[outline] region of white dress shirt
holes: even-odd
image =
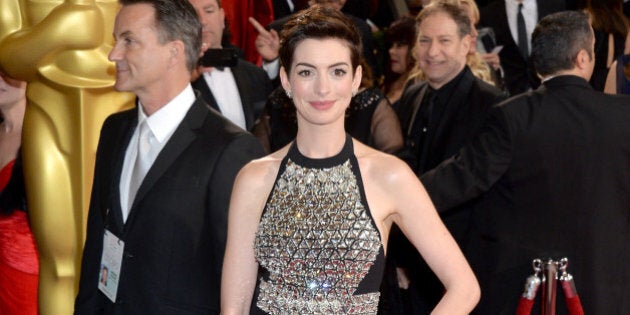
[[[274,60],[269,62],[267,62],[263,60],[262,65],[262,67],[266,72],[270,80],[273,80],[277,78],[279,74],[280,64],[279,57]]]
[[[237,125],[246,130],[247,129],[242,102],[235,80],[230,68],[227,67],[222,70],[215,68],[208,72],[203,73],[203,77],[209,88],[223,116],[224,116]]]
[[[152,165],[159,153],[168,141],[176,129],[180,124],[196,99],[190,83],[183,91],[163,107],[148,117],[146,115],[142,109],[142,104],[138,105],[138,126],[145,118],[153,136],[150,138],[151,150],[152,156],[148,157]],[[120,182],[119,186],[121,207],[123,216],[123,222],[126,222],[130,208],[129,195],[130,183],[134,165],[137,155],[139,132],[137,127],[128,145],[126,150]]]
[[[526,27],[527,38],[531,52],[531,37],[538,20],[538,15],[537,0],[522,0],[523,6],[522,12],[524,19]],[[508,17],[508,23],[514,42],[518,44],[517,17],[518,11],[518,7],[520,2],[516,0],[505,0],[507,19]]]

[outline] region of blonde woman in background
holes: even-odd
[[[497,52],[489,52],[482,53],[477,50],[477,39],[478,33],[475,26],[479,23],[480,17],[480,13],[477,5],[474,0],[441,0],[444,1],[448,1],[461,6],[467,11],[472,24],[472,28],[470,51],[467,59],[467,63],[475,76],[501,89],[502,85],[501,78],[496,73],[500,66],[500,59]]]

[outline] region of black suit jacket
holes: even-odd
[[[505,97],[501,91],[478,78],[473,75],[470,69],[466,66],[463,71],[461,78],[442,115],[441,119],[435,128],[430,129],[427,136],[429,143],[426,151],[420,152],[413,142],[414,135],[412,133],[415,116],[425,95],[428,86],[427,82],[419,82],[406,87],[399,102],[398,113],[405,139],[405,148],[399,153],[399,157],[406,161],[418,176],[457,153],[459,149],[469,142],[478,131],[485,118],[488,111],[492,106],[502,101]],[[463,239],[467,224],[466,219],[459,216],[467,217],[467,214],[460,213],[456,215],[457,211],[452,211],[453,218],[447,215],[443,216],[444,221],[459,242]],[[417,252],[412,247],[411,252]],[[422,155],[421,159],[418,154]]]
[[[84,248],[79,292],[75,304],[75,314],[219,314],[220,278],[226,236],[228,207],[234,178],[242,166],[252,159],[263,155],[263,150],[255,138],[230,122],[198,99],[159,154],[140,187],[126,222],[123,223],[120,203],[119,184],[126,149],[137,123],[137,108],[112,115],[104,122],[97,152],[94,181],[87,227],[87,237]],[[97,289],[99,270],[103,246],[103,235],[105,227],[125,242],[116,304],[112,302]]]
[[[439,211],[443,211],[481,195],[473,213],[472,231],[466,254],[481,285],[482,297],[477,309],[479,314],[514,314],[527,277],[533,273],[531,263],[534,258],[569,258],[568,272],[572,273],[586,314],[627,314],[630,307],[630,171],[630,96],[607,95],[594,91],[585,79],[574,76],[559,76],[544,83],[538,90],[511,98],[494,109],[479,135],[454,157],[421,177],[422,181]],[[558,297],[558,314],[566,314],[563,300]]]
[[[505,73],[504,77],[506,86],[510,94],[513,95],[524,92],[531,88],[536,88],[540,83],[530,58],[525,59],[522,55],[510,32],[506,10],[505,0],[499,0],[491,3],[481,10],[480,26],[485,27],[490,27],[494,30],[497,45],[504,45],[499,54],[501,61],[501,65]],[[566,5],[565,1],[557,0],[537,0],[538,14],[538,20],[552,13],[561,11],[565,9]]]
[[[263,112],[267,98],[272,90],[272,84],[264,70],[249,62],[240,58],[235,66],[230,68],[235,80],[242,104],[247,129],[251,130],[257,120]],[[216,110],[220,111],[218,104],[203,76],[199,76],[192,84],[193,88],[200,92],[203,100]]]
[[[465,144],[471,139],[478,130],[485,117],[488,110],[494,105],[505,99],[504,95],[501,91],[480,79],[475,77],[467,65],[463,70],[462,76],[451,97],[437,126],[429,131],[428,137],[430,141],[421,165],[416,164],[418,158],[416,154],[417,150],[411,142],[414,119],[428,87],[426,82],[418,82],[405,88],[399,103],[398,113],[402,129],[406,138],[406,152],[403,156],[418,176],[455,154]]]
[[[293,12],[289,6],[287,0],[272,0],[273,9],[274,13],[274,19],[278,19],[292,14]]]

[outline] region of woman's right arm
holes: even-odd
[[[617,94],[617,78],[616,74],[617,70],[617,61],[614,61],[609,70],[607,76],[604,89],[604,93],[611,94]]]
[[[228,232],[226,250],[223,265],[221,287],[221,314],[248,314],[256,282],[258,266],[254,253],[254,239],[268,190],[267,177],[265,163],[258,160],[246,165],[237,175],[231,197],[228,221]]]
[[[480,299],[480,289],[474,274],[457,244],[440,218],[427,193],[418,178],[404,162],[392,158],[381,163],[374,168],[386,175],[378,175],[380,190],[371,190],[372,196],[377,192],[375,200],[388,200],[385,204],[375,203],[376,208],[393,209],[392,219],[415,247],[444,286],[445,290],[443,297],[431,314],[469,314]],[[369,193],[366,188],[366,196]]]

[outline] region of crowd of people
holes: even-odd
[[[223,0],[120,0],[112,31],[115,40],[107,59],[116,65],[114,90],[135,95],[136,107],[109,116],[101,128],[74,314],[510,314],[518,308],[526,278],[532,274],[532,259],[568,259],[585,314],[625,314],[630,311],[630,163],[630,24],[629,3],[621,0],[491,0],[360,1],[356,0],[267,0],[263,11],[237,18]],[[37,314],[38,253],[30,228],[20,149],[27,83],[8,77],[0,70],[0,314]],[[563,303],[556,304],[558,314],[575,314]],[[239,46],[236,39],[248,38],[252,45]]]

